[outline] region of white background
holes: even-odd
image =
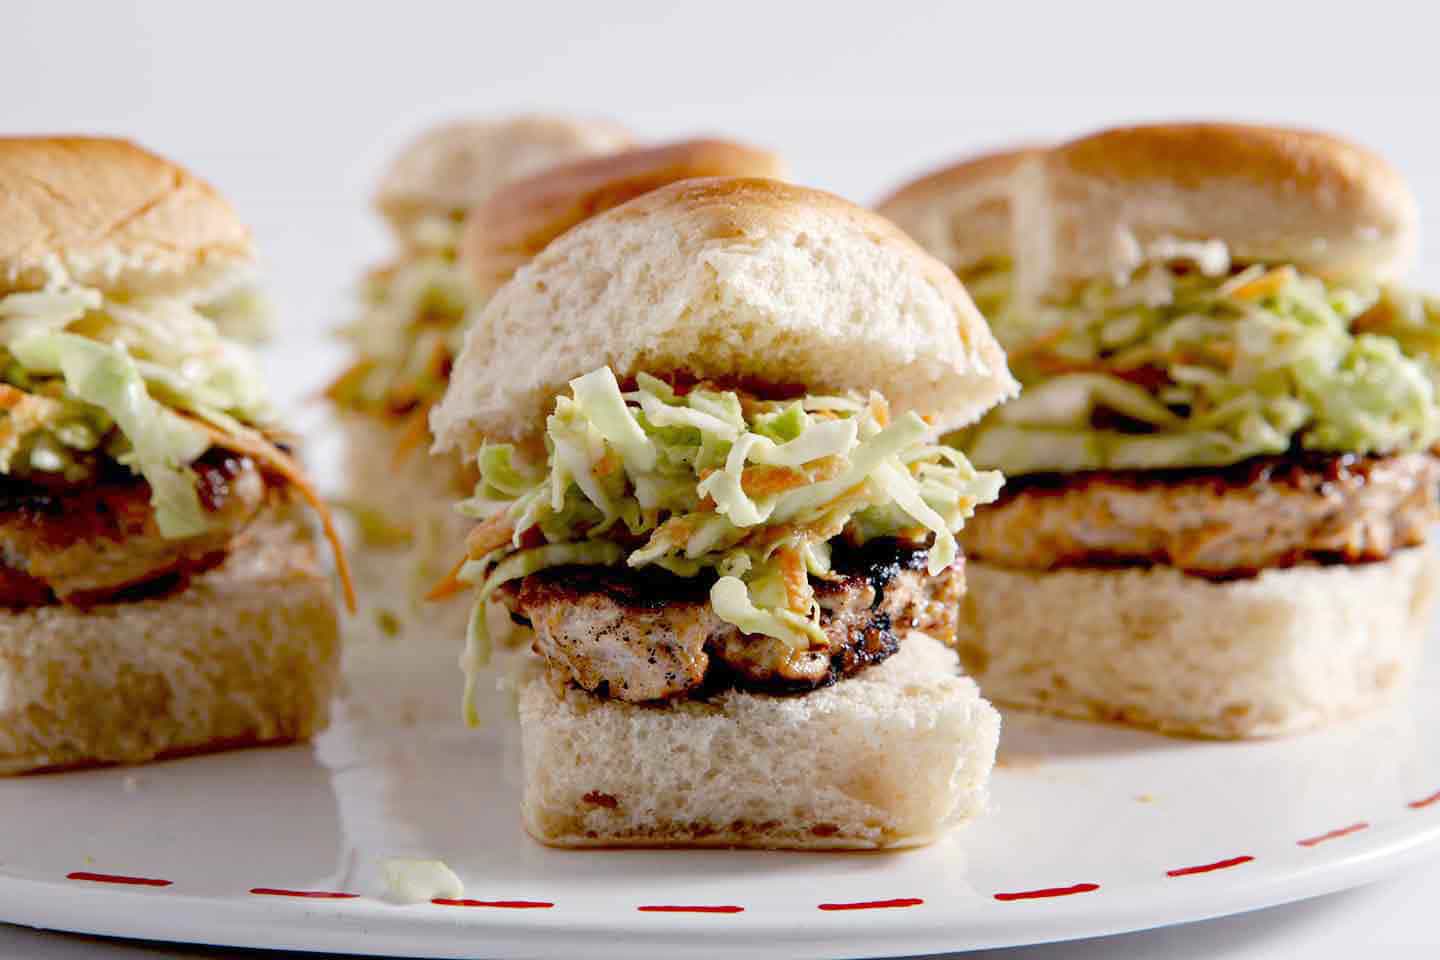
[[[294,405],[321,384],[339,355],[325,331],[345,318],[350,286],[362,266],[385,255],[385,236],[368,206],[369,191],[393,149],[431,122],[459,115],[542,109],[614,117],[649,139],[724,133],[785,153],[798,179],[867,202],[928,166],[988,146],[1058,138],[1119,122],[1180,117],[1250,119],[1340,131],[1385,153],[1409,176],[1420,198],[1427,236],[1440,238],[1440,147],[1436,17],[1421,14],[1428,4],[1094,3],[711,3],[385,3],[13,2],[0,3],[0,79],[4,133],[97,132],[130,135],[215,181],[254,226],[285,337],[271,352],[279,395]],[[1302,906],[1086,946],[1038,951],[1037,956],[1351,956],[1360,946],[1380,946],[1382,954],[1440,941],[1427,905],[1440,901],[1440,865],[1398,881]],[[0,954],[92,956],[94,942],[0,930]],[[1440,289],[1440,239],[1424,243],[1416,280]]]

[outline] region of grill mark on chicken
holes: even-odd
[[[1440,460],[1427,453],[1386,457],[1311,453],[1254,459],[1226,468],[1146,471],[1102,471],[1022,477],[1011,480],[997,503],[978,511],[959,536],[968,556],[1004,567],[1040,569],[1168,564],[1196,576],[1220,580],[1252,577],[1264,570],[1308,564],[1355,564],[1385,560],[1395,551],[1424,542],[1427,527],[1439,518]]]
[[[500,592],[513,618],[534,628],[533,645],[557,678],[601,695],[631,702],[658,701],[734,688],[775,693],[801,693],[831,684],[891,656],[898,648],[898,633],[917,628],[947,641],[953,634],[963,579],[958,565],[930,578],[925,569],[926,551],[883,539],[856,549],[835,549],[835,579],[811,578],[827,643],[825,648],[795,652],[776,638],[744,634],[715,614],[709,603],[710,578],[682,578],[651,569],[641,571],[583,566],[553,568],[532,575]]]
[[[222,563],[232,540],[245,529],[267,499],[267,481],[252,460],[214,448],[192,464],[200,502],[210,521],[210,529],[192,538],[166,539],[155,522],[148,483],[117,464],[110,464],[95,478],[70,487],[31,483],[18,478],[0,478],[0,607],[19,608],[60,603],[84,606],[135,599],[184,586],[190,578]]]

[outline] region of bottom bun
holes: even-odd
[[[999,717],[969,679],[958,676],[956,656],[927,635],[911,634],[890,660],[831,687],[800,696],[783,697],[736,692],[660,706],[642,706],[599,698],[571,687],[560,693],[537,671],[521,691],[520,708],[525,777],[523,813],[526,830],[542,843],[565,847],[644,846],[863,849],[919,845],[983,811],[999,733]]]
[[[1428,546],[1401,551],[1383,563],[1270,570],[1253,579],[1214,583],[1165,567],[1118,570],[1017,571],[970,560],[957,640],[961,660],[987,696],[999,703],[1075,718],[1125,723],[1177,734],[1221,738],[1268,737],[1311,729],[1380,705],[1408,687],[1418,664],[1436,590],[1438,566]]]
[[[290,522],[267,517],[253,525],[220,567],[200,576],[180,591],[159,598],[103,605],[85,611],[58,605],[0,612],[0,773],[11,774],[51,768],[142,762],[167,756],[308,738],[325,727],[337,672],[338,626],[329,578],[320,571],[310,538]]]

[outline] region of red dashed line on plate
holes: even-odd
[[[1371,825],[1367,822],[1358,822],[1348,826],[1329,831],[1319,835],[1296,841],[1298,846],[1311,847],[1320,843],[1346,836],[1366,829]]]
[[[665,905],[642,905],[635,908],[640,912],[669,913],[699,913],[732,914],[744,912],[744,907],[736,905]]]
[[[345,900],[358,898],[358,894],[346,892],[307,890],[298,890],[262,887],[256,887],[249,890],[252,895],[315,899]]]
[[[1094,883],[1080,883],[1065,887],[1047,888],[1025,891],[995,893],[994,900],[1005,902],[1060,897],[1086,893],[1100,889],[1099,885]]]
[[[1242,855],[1206,864],[1173,869],[1166,872],[1167,877],[1181,877],[1207,873],[1233,867],[1251,862],[1255,859],[1249,855]]]
[[[1412,809],[1421,809],[1440,802],[1440,791],[1436,792],[1423,798],[1408,803],[1407,806]]]
[[[898,898],[883,900],[834,903],[822,903],[818,905],[818,909],[824,911],[838,911],[903,908],[918,906],[923,904],[924,900],[920,898]]]
[[[107,874],[78,871],[67,874],[67,879],[73,880],[104,883],[158,887],[164,887],[172,885],[172,881],[156,878]]]
[[[468,907],[480,907],[510,909],[548,909],[554,907],[554,903],[541,901],[513,900],[486,901],[470,899],[435,898],[431,900],[432,904],[443,906]]]

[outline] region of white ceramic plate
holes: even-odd
[[[1360,884],[1438,847],[1440,829],[1440,671],[1430,670],[1409,704],[1340,729],[1282,742],[1237,745],[1173,740],[1122,730],[1009,715],[989,816],[930,849],[892,854],[783,854],[748,852],[561,852],[534,845],[518,827],[515,752],[497,732],[481,736],[456,727],[452,652],[445,643],[415,669],[411,654],[373,655],[353,666],[352,689],[334,728],[316,745],[193,758],[135,770],[100,770],[0,782],[0,919],[75,931],[244,946],[443,956],[888,956],[1089,936],[1242,911]],[[378,864],[393,855],[441,856],[464,878],[466,903],[399,906],[384,900]]]

